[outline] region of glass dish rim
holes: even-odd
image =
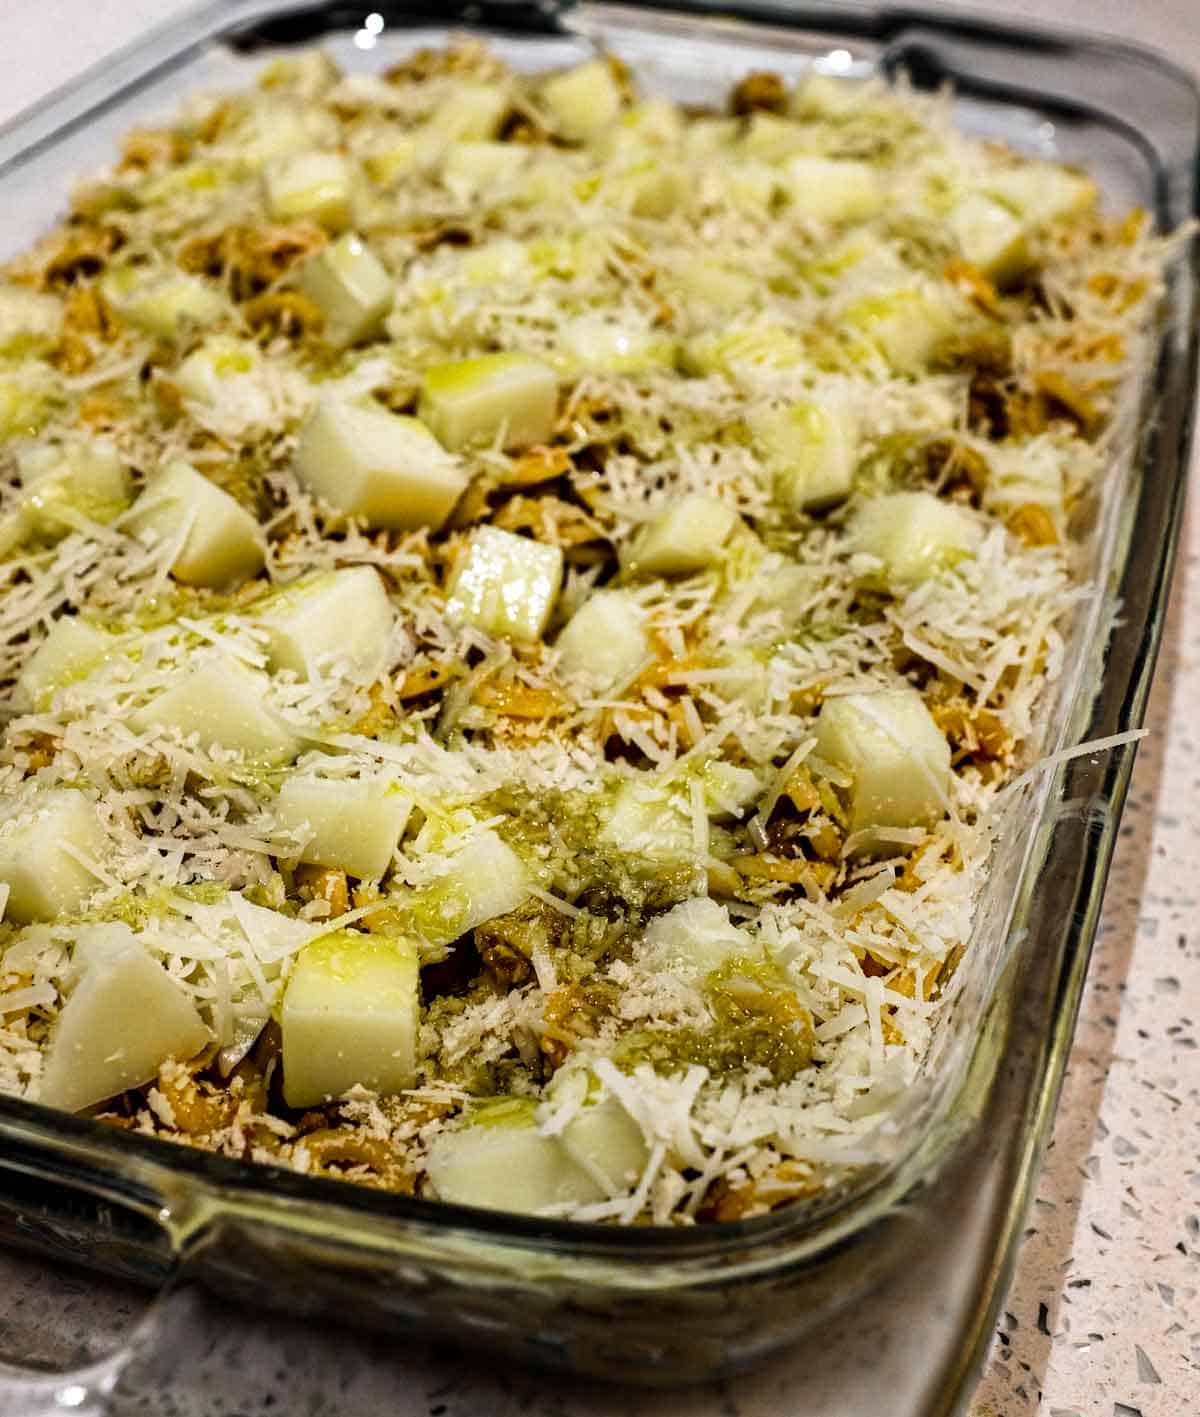
[[[532,1218],[386,1194],[269,1165],[241,1161],[105,1128],[100,1123],[0,1096],[0,1137],[14,1150],[4,1163],[32,1174],[45,1164],[48,1179],[64,1179],[63,1162],[79,1187],[155,1217],[185,1240],[224,1214],[253,1212],[284,1228],[310,1209],[337,1216],[338,1233],[351,1243],[381,1245],[380,1221],[390,1221],[400,1240],[482,1242],[515,1250],[558,1251],[636,1266],[676,1261],[696,1279],[708,1273],[705,1262],[737,1250],[750,1251],[725,1274],[806,1261],[887,1218],[889,1205],[920,1177],[925,1145],[912,1149],[889,1172],[821,1208],[786,1207],[767,1215],[708,1227],[622,1227]],[[64,136],[100,106],[117,104],[129,86],[184,60],[200,45],[237,36],[256,20],[300,11],[330,17],[359,15],[346,4],[310,4],[289,0],[220,0],[197,7],[142,39],[0,128],[0,178]],[[600,8],[705,19],[719,13],[753,23],[812,28],[818,23],[873,43],[906,24],[927,31],[998,36],[1009,42],[1068,43],[1093,56],[1125,54],[1185,82],[1200,100],[1195,78],[1152,50],[1128,43],[960,16],[949,10],[913,11],[866,5],[827,5],[818,13],[775,3],[720,5],[702,0],[665,0],[657,6]],[[1153,560],[1151,616],[1124,634],[1139,640],[1134,658],[1140,664],[1118,713],[1124,727],[1140,720],[1152,670],[1178,529],[1186,469],[1181,455],[1190,428],[1181,428],[1169,534]],[[527,27],[532,14],[544,19],[571,12],[570,4],[492,0],[474,8],[488,25]],[[1120,806],[1132,755],[1121,754],[1104,774],[1108,801]],[[1044,1102],[1056,1079],[1044,1068],[1030,1081],[1029,1099]],[[425,14],[423,5],[383,7],[442,26],[454,23],[454,16]],[[1084,874],[1090,883],[1081,903],[1091,905],[1105,878],[1104,860]],[[1185,352],[1175,354],[1195,381],[1198,335],[1193,327]],[[785,1257],[772,1251],[776,1240],[789,1242]],[[1191,136],[1192,153],[1200,151],[1200,127]],[[1118,567],[1126,575],[1134,557],[1128,552]],[[194,1195],[180,1193],[185,1179],[197,1188]],[[1190,212],[1200,210],[1194,191]]]

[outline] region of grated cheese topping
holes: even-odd
[[[600,1103],[616,1106],[641,1161],[615,1180],[595,1155],[540,1213],[617,1223],[726,1221],[828,1193],[887,1157],[889,1119],[918,1084],[976,921],[997,831],[1042,754],[1077,623],[1098,590],[1085,579],[1088,527],[1104,482],[1118,404],[1160,290],[1167,249],[1140,214],[1106,219],[1087,180],[956,133],[945,101],[865,83],[837,108],[746,78],[725,120],[638,98],[618,65],[603,67],[620,115],[595,134],[558,91],[468,42],[377,75],[342,76],[323,56],[280,61],[248,92],[195,98],[165,127],[131,133],[117,165],[78,188],[65,222],[6,271],[0,284],[0,902],[0,1090],[37,1101],[59,1018],[78,986],[81,931],[121,923],[197,1011],[211,1042],[93,1109],[112,1126],[436,1199],[438,1148],[501,1115],[564,1148]],[[326,402],[424,419],[427,370],[497,352],[528,356],[553,371],[558,403],[545,435],[511,447],[516,404],[476,441],[443,437],[469,482],[445,523],[401,530],[319,500],[296,452]],[[288,1107],[279,1020],[290,977],[305,948],[339,930],[417,949],[421,984],[410,1087],[373,1091],[364,1077],[314,1107]],[[512,638],[455,609],[452,586],[483,525],[562,553],[562,584],[538,633]],[[281,788],[300,781],[402,793],[409,810],[382,872],[365,877],[307,860],[320,823],[283,821]],[[393,622],[369,663],[356,658],[351,630],[282,668],[270,625],[288,589],[353,566],[374,568]],[[179,570],[213,513],[193,508],[152,529],[139,496],[148,479],[181,458],[251,517],[262,570],[208,585]],[[860,741],[912,747],[884,704],[914,693],[951,762],[944,775],[920,756],[896,794],[932,794],[933,807],[856,822],[853,805],[871,764],[829,740],[825,705],[860,703]],[[103,849],[61,844],[86,884],[61,909],[24,907],[17,844],[62,790],[83,794]],[[335,338],[308,274],[346,226],[379,264],[386,298],[360,338]],[[862,508],[900,494],[964,513],[972,544],[955,548],[917,527],[914,573],[863,533]],[[601,591],[617,591],[632,631],[608,627],[581,666],[558,637]],[[216,731],[161,707],[207,674],[243,705]],[[340,155],[346,193],[278,192],[283,177],[313,154]],[[100,440],[129,484],[113,501],[94,496],[81,451]],[[715,503],[732,514],[731,532],[667,533],[678,508]],[[23,473],[31,449],[50,449],[68,469],[57,492]],[[86,628],[91,650],[51,660],[63,625]],[[250,719],[289,748],[273,756],[238,737]]]

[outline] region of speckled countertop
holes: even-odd
[[[1150,735],[1141,745],[1056,1126],[1009,1294],[970,1413],[972,1417],[1194,1417],[1200,1410],[1200,730],[1193,709],[1200,700],[1200,514],[1188,520],[1148,720]],[[490,1378],[440,1362],[432,1352],[346,1335],[324,1340],[287,1321],[270,1318],[230,1330],[213,1301],[192,1299],[193,1312],[172,1326],[189,1334],[186,1371],[173,1371],[118,1411],[184,1417],[277,1412],[449,1417],[646,1417],[784,1417],[801,1409],[785,1363],[741,1382],[677,1395],[604,1394],[525,1376]],[[0,121],[134,36],[146,25],[183,6],[183,0],[8,0],[0,6]],[[1154,44],[1200,73],[1200,0],[995,0],[991,7],[962,0],[958,8],[1077,24]],[[36,1328],[38,1314],[91,1313],[89,1296],[76,1285],[15,1261],[0,1271],[0,1351],[11,1357],[10,1330]],[[132,1294],[94,1321],[117,1330],[141,1305]],[[20,1326],[5,1309],[7,1295],[23,1294]]]

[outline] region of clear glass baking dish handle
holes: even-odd
[[[152,1299],[149,1306],[119,1347],[103,1357],[71,1369],[47,1372],[0,1362],[0,1417],[62,1417],[68,1413],[81,1417],[108,1417],[115,1388],[127,1367],[144,1354],[164,1351],[164,1333],[168,1326],[169,1310],[183,1302],[189,1291],[177,1287],[171,1280]]]
[[[172,1368],[183,1346],[171,1338],[187,1331],[196,1293],[190,1262],[218,1238],[221,1227],[211,1216],[201,1191],[173,1187],[137,1164],[103,1175],[81,1151],[51,1177],[14,1138],[0,1156],[0,1290],[6,1297],[6,1322],[0,1330],[0,1417],[107,1416],[128,1369],[136,1368],[138,1389],[171,1385]]]

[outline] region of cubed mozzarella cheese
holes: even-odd
[[[758,108],[747,116],[737,141],[741,151],[767,163],[780,163],[791,156],[809,150],[813,141],[810,131],[792,118]]]
[[[518,353],[497,353],[430,367],[423,376],[419,416],[444,446],[452,451],[499,440],[503,447],[514,448],[545,442],[553,432],[557,409],[557,379],[553,370],[538,359]]]
[[[125,927],[117,926],[114,938],[88,960],[51,1030],[38,1089],[38,1101],[76,1112],[153,1080],[162,1064],[173,1058],[184,1062],[205,1047],[211,1035],[185,990]]]
[[[421,157],[421,143],[418,135],[410,131],[399,129],[393,133],[388,133],[377,138],[362,152],[362,159],[364,170],[373,182],[381,186],[386,186],[417,168]]]
[[[130,486],[128,469],[114,445],[102,439],[33,448],[17,458],[22,488],[22,502],[32,531],[51,540],[76,527],[81,518],[107,525],[129,504]]]
[[[848,400],[819,402],[808,398],[758,417],[752,425],[780,501],[792,512],[819,510],[842,500],[849,494],[858,460],[859,442],[858,419]]]
[[[336,152],[310,151],[283,155],[268,162],[264,176],[267,209],[273,219],[284,222],[309,219],[334,232],[340,232],[350,225],[353,195],[353,170],[347,158]]]
[[[643,860],[654,865],[687,865],[696,859],[692,817],[686,796],[679,791],[655,781],[644,780],[639,775],[623,782],[614,797],[601,829],[601,840],[633,860]]]
[[[347,515],[363,519],[370,526],[398,530],[437,529],[444,523],[470,479],[459,460],[445,450],[421,420],[329,398],[322,400],[301,430],[295,461],[296,473],[311,492]]]
[[[486,525],[475,530],[447,589],[446,614],[456,623],[472,625],[490,635],[524,641],[537,640],[544,631],[560,589],[563,570],[562,549]]]
[[[171,462],[150,480],[135,504],[127,525],[132,532],[153,539],[174,550],[170,570],[176,579],[186,584],[229,589],[256,575],[265,563],[262,537],[256,519],[233,498],[185,461]]]
[[[488,1123],[484,1120],[457,1130],[440,1133],[431,1144],[426,1171],[437,1199],[456,1204],[533,1214],[545,1209],[602,1200],[606,1191],[572,1158],[558,1138],[541,1136],[531,1121]]]
[[[882,561],[882,579],[887,586],[901,591],[912,587],[972,554],[981,540],[981,528],[975,515],[965,508],[923,491],[890,493],[870,499],[857,511],[851,531],[854,547]]]
[[[650,960],[703,978],[735,957],[753,956],[757,952],[749,935],[731,922],[727,908],[705,896],[684,900],[650,922],[645,932],[645,948]]]
[[[9,373],[0,373],[0,438],[8,439],[35,435],[46,420],[56,398],[61,395],[61,379],[47,365],[27,364],[22,368]]]
[[[61,333],[64,312],[62,302],[54,295],[38,292],[20,285],[0,285],[0,355],[21,356],[41,352],[52,348]]]
[[[488,921],[513,910],[530,897],[534,883],[529,871],[515,851],[492,829],[483,829],[472,833],[465,845],[449,858],[440,874],[427,884],[415,890],[410,901],[411,913],[422,934],[433,944],[444,944]]]
[[[341,870],[361,879],[379,879],[387,871],[412,807],[412,798],[400,788],[385,783],[290,777],[283,783],[273,810],[277,829],[303,841],[297,857],[302,861]]]
[[[883,207],[885,190],[875,169],[865,162],[803,154],[789,158],[785,166],[785,187],[793,210],[802,216],[825,222],[836,223],[860,221],[874,215]]]
[[[678,346],[676,339],[644,321],[622,315],[617,317],[597,312],[590,312],[564,320],[559,329],[557,346],[547,356],[559,372],[568,377],[576,377],[585,372],[628,374],[657,369],[671,369],[675,366]]]
[[[1098,196],[1096,184],[1088,176],[1049,164],[1026,163],[1021,165],[995,171],[982,183],[983,189],[1034,228],[1052,221],[1083,214],[1095,206]]]
[[[528,165],[531,157],[530,149],[524,145],[491,141],[459,141],[449,145],[442,162],[442,179],[445,185],[458,200],[464,201],[487,196],[491,189],[509,182]]]
[[[651,658],[652,650],[645,626],[646,615],[632,594],[618,590],[600,590],[593,593],[574,614],[556,641],[561,673],[595,682],[598,686],[609,687],[623,683]]]
[[[162,340],[178,341],[196,329],[204,329],[214,324],[230,311],[229,302],[223,295],[199,277],[176,270],[147,273],[128,267],[113,272],[102,280],[101,285],[105,297],[130,324]]]
[[[23,711],[44,707],[58,689],[81,678],[101,664],[112,651],[114,636],[76,616],[63,616],[56,621],[47,636],[25,663],[17,680],[13,697],[14,705]]]
[[[582,1107],[562,1131],[562,1145],[568,1156],[612,1196],[631,1190],[640,1179],[650,1155],[642,1130],[614,1096]]]
[[[175,730],[185,741],[195,736],[203,749],[219,748],[233,751],[258,762],[277,763],[293,760],[300,748],[300,739],[267,705],[269,682],[267,676],[232,659],[220,658],[189,672],[180,673],[177,681],[131,715],[130,722],[136,731]]]
[[[666,576],[686,575],[705,569],[720,559],[723,547],[738,521],[737,509],[719,499],[705,494],[685,494],[644,525],[622,549],[621,562],[627,571],[637,575]]]
[[[412,941],[342,930],[307,944],[297,957],[284,994],[280,1020],[282,1040],[283,1087],[285,1102],[295,1108],[315,1106],[359,1086],[383,1094],[396,1094],[414,1085],[419,997],[418,954]]]
[[[449,86],[448,92],[440,100],[426,121],[423,135],[448,143],[463,141],[487,140],[495,137],[512,105],[511,93],[503,84],[470,79],[460,79]]]
[[[9,887],[5,916],[16,923],[47,920],[79,912],[100,883],[108,843],[94,804],[78,789],[70,788],[50,790],[37,797],[31,808],[0,825],[0,881]]]
[[[617,119],[622,107],[622,95],[611,66],[607,60],[600,57],[553,76],[541,86],[541,99],[562,135],[572,141],[585,142],[601,137]]]
[[[847,771],[853,780],[849,791],[851,832],[880,827],[931,826],[945,814],[951,777],[949,744],[916,689],[904,688],[826,698],[818,715],[816,753],[827,762]]]
[[[347,233],[321,251],[306,264],[300,276],[300,286],[319,306],[325,318],[323,334],[326,341],[340,347],[356,344],[377,334],[392,306],[395,294],[394,283],[377,256],[361,238],[352,233]]]
[[[951,209],[947,217],[949,228],[957,240],[963,258],[999,286],[1009,284],[1024,272],[1030,260],[1026,228],[1018,217],[1000,202],[982,193],[969,193]]]
[[[255,616],[256,623],[266,633],[271,669],[292,671],[302,678],[318,678],[333,665],[348,666],[355,675],[369,681],[383,668],[396,617],[378,572],[370,566],[357,566],[305,576],[272,594]]]

